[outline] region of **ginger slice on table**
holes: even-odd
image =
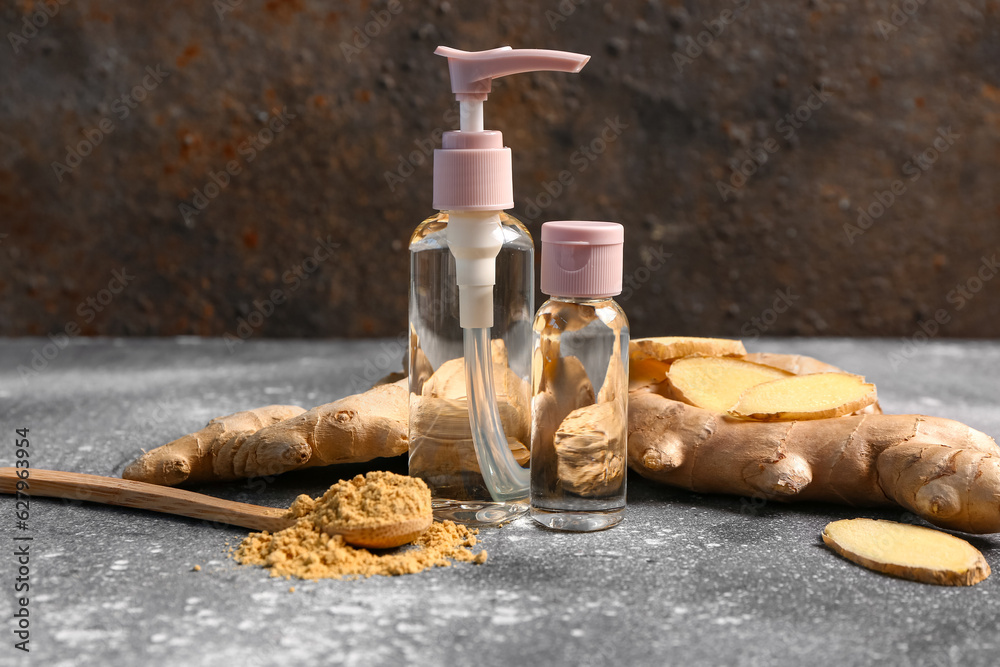
[[[892,576],[930,584],[968,586],[986,579],[990,574],[990,567],[980,552],[966,541],[947,533],[925,527],[888,521],[862,518],[832,522],[825,527],[822,537],[825,544],[844,558],[872,570]]]

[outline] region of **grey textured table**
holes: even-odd
[[[901,518],[901,512],[814,505],[752,507],[739,498],[703,496],[656,486],[631,475],[627,521],[608,532],[582,535],[553,534],[522,520],[481,534],[491,557],[485,566],[461,565],[404,577],[343,581],[288,582],[226,559],[226,544],[239,542],[243,530],[116,508],[36,498],[31,505],[30,655],[12,648],[14,502],[7,496],[0,503],[3,546],[0,550],[0,615],[5,619],[0,664],[70,665],[489,664],[872,664],[997,664],[1000,639],[1000,574],[971,589],[934,587],[880,576],[841,560],[823,547],[818,536],[827,520],[857,516]],[[34,351],[52,356],[43,338],[0,342],[0,403],[3,432],[0,465],[12,462],[16,428],[29,427],[33,467],[116,475],[138,452],[200,427],[211,417],[264,403],[293,403],[309,407],[341,396],[400,351],[393,341],[323,342],[248,342],[230,351],[222,340],[75,340],[26,380],[17,367],[30,368]],[[933,414],[958,419],[994,435],[999,434],[1000,343],[936,342],[918,347],[908,360],[899,341],[762,340],[753,349],[807,353],[863,374],[876,382],[886,411]],[[200,488],[230,499],[282,507],[301,492],[317,494],[337,479],[369,468],[354,466],[289,474],[273,480]],[[1000,566],[999,538],[972,538],[995,570]],[[404,460],[377,463],[404,472]]]

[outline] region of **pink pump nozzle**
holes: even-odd
[[[459,101],[474,100],[483,101],[491,91],[491,83],[493,79],[513,74],[540,71],[552,71],[578,73],[589,60],[590,56],[568,52],[539,49],[513,49],[507,46],[485,51],[470,52],[439,45],[434,53],[448,58],[452,89]]]
[[[501,132],[484,130],[484,106],[494,78],[520,73],[539,71],[579,72],[589,60],[590,56],[568,52],[539,49],[513,49],[507,46],[485,51],[470,52],[439,45],[434,53],[448,59],[452,90],[460,106],[460,130],[445,132],[442,141],[443,147],[434,153],[434,209],[454,211],[498,211],[513,208],[512,170],[510,149],[504,148]]]

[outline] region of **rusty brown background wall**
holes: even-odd
[[[625,305],[637,334],[773,334],[998,336],[1000,283],[993,263],[1000,249],[1000,2],[806,2],[747,0],[613,2],[572,1],[341,3],[300,0],[203,0],[196,2],[52,0],[0,4],[0,334],[328,336],[396,335],[405,329],[408,233],[430,210],[430,148],[453,121],[444,60],[430,54],[438,43],[474,50],[504,45],[574,50],[594,55],[582,75],[536,74],[498,82],[487,109],[487,127],[502,130],[514,151],[516,210],[535,235],[545,219],[615,219],[627,225]]]

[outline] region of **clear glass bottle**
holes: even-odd
[[[629,328],[625,313],[609,294],[621,293],[621,241],[620,224],[567,222],[543,224],[542,291],[552,296],[539,310],[533,324],[532,413],[530,516],[548,528],[571,531],[590,531],[608,528],[623,520],[626,502],[627,381]],[[552,243],[551,225],[562,225],[561,236]],[[595,229],[595,225],[615,226]]]
[[[440,212],[419,225],[410,239],[409,354],[409,474],[424,480],[431,489],[436,517],[471,524],[493,524],[511,519],[527,511],[527,501],[494,503],[483,479],[473,445],[465,385],[463,331],[459,322],[459,301],[455,261],[447,241],[448,212]],[[490,331],[495,383],[501,418],[512,452],[523,466],[529,461],[530,430],[529,413],[532,314],[534,310],[534,243],[522,222],[505,213],[500,214],[504,242],[496,261],[496,280],[494,290],[494,324]],[[441,370],[430,383],[430,376]]]

